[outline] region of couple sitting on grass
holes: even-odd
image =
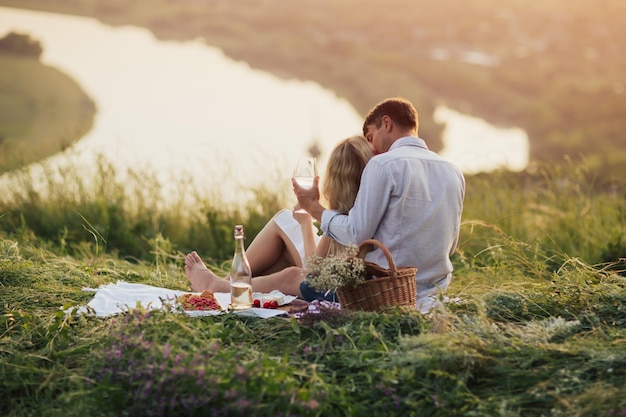
[[[418,117],[413,105],[403,98],[392,98],[380,102],[368,113],[363,125],[363,136],[350,137],[339,143],[330,155],[325,175],[322,194],[329,208],[320,204],[319,177],[315,179],[312,189],[306,189],[291,180],[298,203],[307,213],[282,210],[271,219],[248,247],[247,254],[252,272],[253,291],[266,293],[275,290],[310,301],[321,298],[332,299],[335,295],[315,292],[304,280],[306,270],[305,259],[311,255],[326,256],[340,252],[349,246],[356,246],[368,239],[376,239],[388,248],[398,267],[417,267],[416,279],[417,297],[416,309],[426,313],[436,303],[437,295],[445,291],[451,281],[452,265],[450,258],[458,242],[465,187],[464,177],[457,167],[429,150],[423,140],[417,137]],[[186,274],[194,291],[229,292],[229,280],[218,277],[206,267],[196,252],[191,252],[185,259]],[[388,268],[384,253],[380,250],[367,253],[366,260]],[[315,232],[312,219],[319,220],[323,234],[320,239]]]

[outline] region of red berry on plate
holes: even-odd
[[[261,306],[260,300],[259,299],[255,299],[253,302],[253,307],[258,308]]]

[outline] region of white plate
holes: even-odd
[[[191,317],[198,317],[223,314],[227,310],[231,300],[230,297],[230,293],[219,293],[213,293],[218,303],[222,307],[222,311],[216,310],[186,310],[185,314]],[[251,308],[233,312],[239,315],[266,318],[287,314],[285,310],[258,308]],[[271,292],[266,294],[258,292],[252,293],[253,299],[258,299],[262,301],[271,299],[280,300],[279,306],[285,305],[290,303],[298,297],[286,295],[277,290]]]
[[[259,299],[261,301],[261,305],[264,301],[273,300],[277,300],[279,307],[290,303],[298,297],[283,294],[283,293],[277,290],[274,290],[266,294],[258,292],[254,292],[252,295],[253,300]]]

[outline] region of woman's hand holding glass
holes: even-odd
[[[311,210],[315,205],[316,202],[319,206],[319,197],[320,197],[318,188],[319,176],[316,176],[313,181],[313,186],[309,188],[305,188],[299,185],[295,178],[292,179],[293,190],[295,195],[298,200],[298,204],[301,208],[315,217]]]
[[[315,188],[317,188],[316,178],[318,174],[317,169],[316,158],[310,157],[304,157],[299,159],[294,170],[293,179],[299,186],[302,189],[311,189],[315,184]],[[299,213],[306,212],[305,208],[300,208],[293,211]],[[298,194],[294,185],[294,193],[295,191],[297,196]]]

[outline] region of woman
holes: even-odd
[[[299,213],[281,209],[268,223],[255,238],[246,251],[253,277],[252,283],[254,292],[268,293],[273,290],[278,290],[285,294],[303,297],[300,286],[303,280],[303,274],[306,258],[314,254],[323,257],[337,253],[345,247],[325,235],[318,239],[315,232],[311,216],[307,213]],[[322,195],[327,201],[329,207],[346,215],[353,205],[359,188],[362,171],[373,154],[371,147],[363,136],[353,136],[342,141],[332,151],[326,168],[324,182],[322,188]],[[185,271],[194,291],[209,290],[215,292],[227,292],[231,289],[229,281],[219,277],[206,267],[195,251],[185,257]],[[306,297],[315,297],[315,293]],[[310,292],[303,287],[304,292]]]

